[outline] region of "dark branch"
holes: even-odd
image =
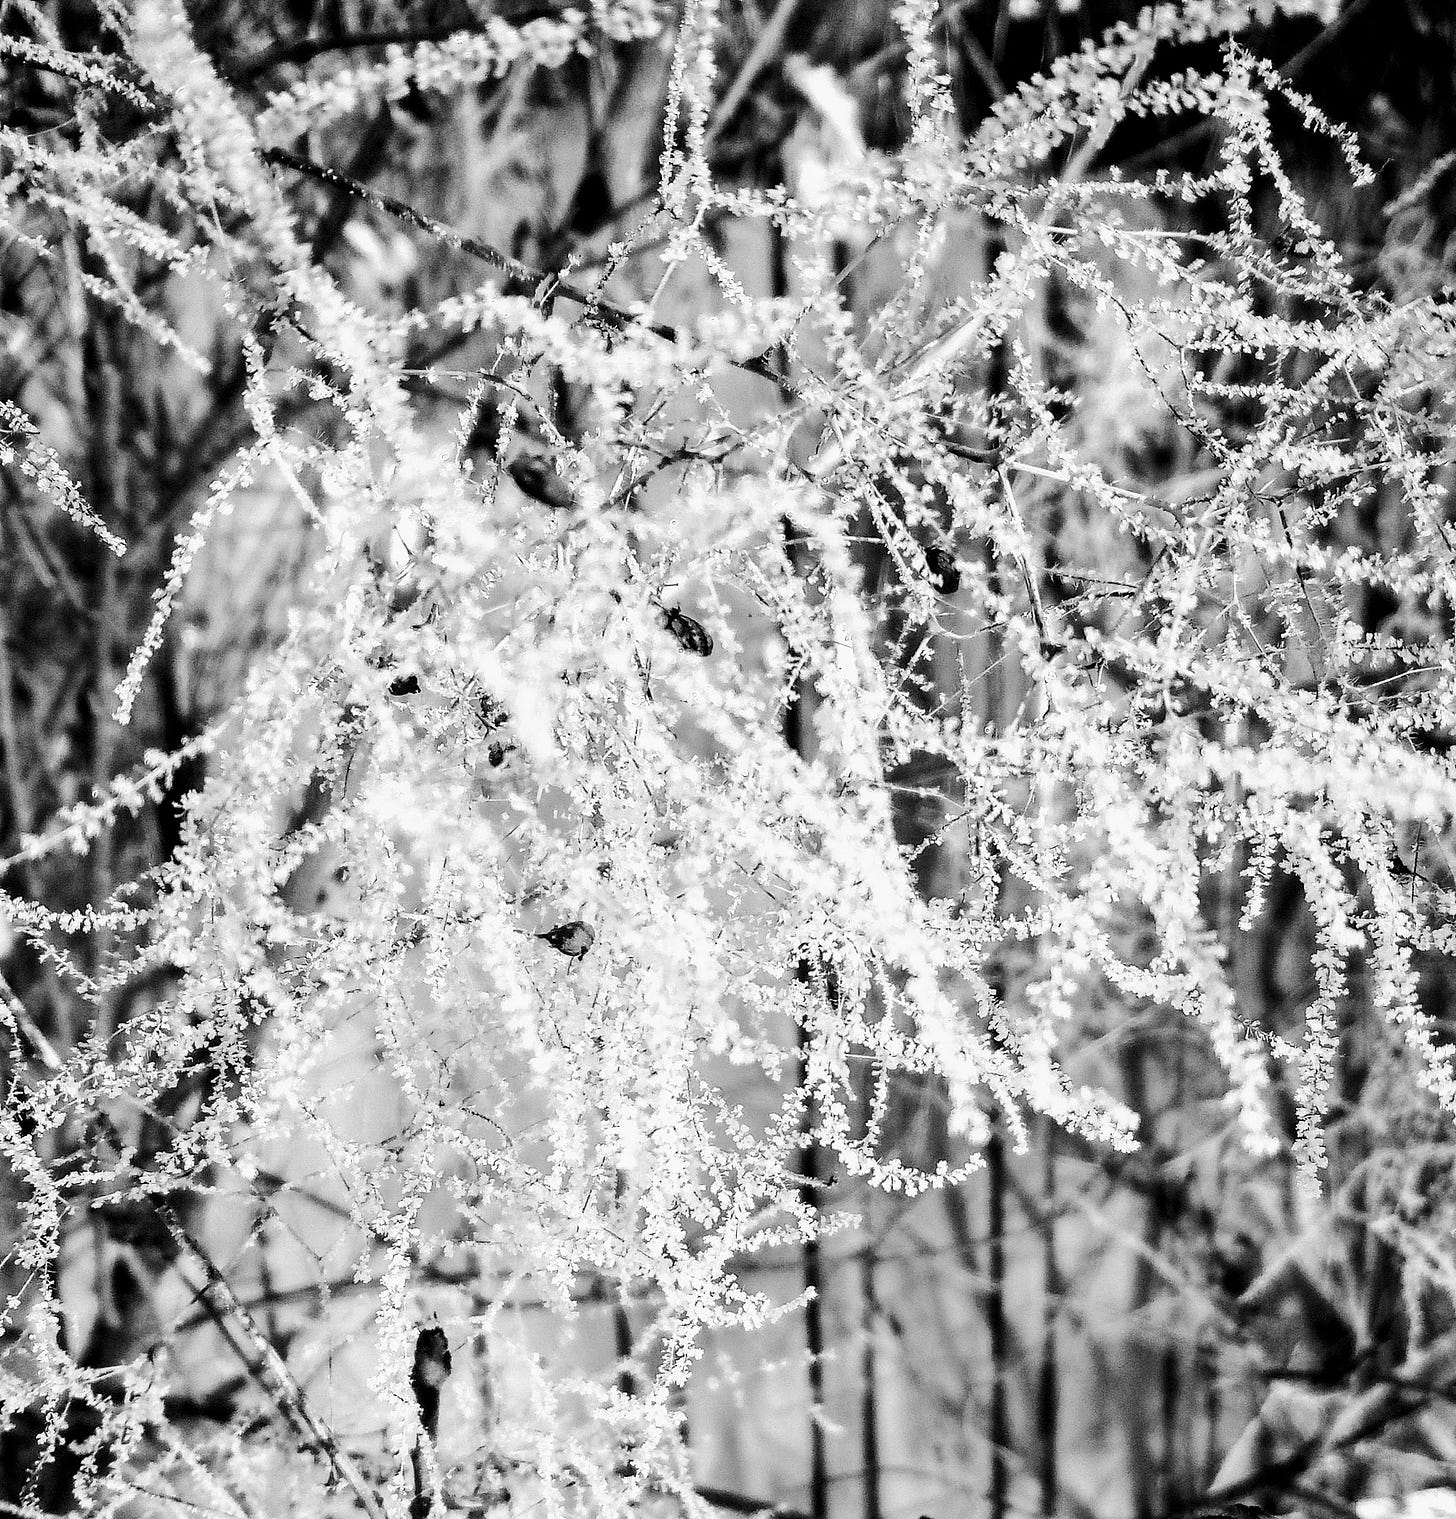
[[[505,273],[517,290],[534,289],[542,303],[561,296],[585,306],[589,317],[620,331],[646,331],[668,342],[680,341],[682,334],[672,326],[643,320],[640,316],[601,299],[599,295],[561,280],[556,274],[529,266],[476,238],[431,217],[407,203],[375,191],[335,169],[283,148],[272,148],[262,154],[266,162],[293,171],[349,193],[382,212],[408,224]],[[777,383],[777,377],[767,359],[757,357],[729,363],[734,367]]]

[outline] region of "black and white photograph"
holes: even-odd
[[[1456,0],[0,0],[0,1519],[1456,1519]]]

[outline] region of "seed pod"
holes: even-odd
[[[566,482],[556,471],[545,455],[533,452],[524,452],[519,454],[506,465],[507,472],[518,488],[528,497],[555,510],[569,510],[576,505],[575,497]]]
[[[595,932],[581,920],[573,920],[535,936],[539,939],[544,940],[560,953],[571,959],[580,960],[589,952],[595,941]]]
[[[447,1337],[439,1325],[430,1325],[421,1330],[417,1336],[410,1381],[423,1426],[432,1444],[438,1440],[438,1420],[441,1389],[452,1373],[452,1359]]]
[[[428,124],[433,116],[433,106],[431,97],[416,85],[412,85],[408,91],[395,103],[400,110],[418,124]]]
[[[684,651],[703,657],[711,656],[715,644],[712,637],[700,622],[682,612],[678,606],[663,610],[664,626],[672,635]]]
[[[952,595],[961,587],[960,571],[953,554],[938,544],[932,544],[925,547],[923,551],[927,565],[929,585],[940,595]]]

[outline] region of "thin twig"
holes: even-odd
[[[1014,553],[1028,599],[1029,607],[1040,643],[1044,648],[1048,643],[1048,630],[1039,590],[1024,551],[1017,548]],[[1020,531],[1025,544],[1029,546],[1030,540],[1005,468],[998,472],[1004,495],[1014,523]]]
[[[553,272],[531,267],[486,243],[424,213],[405,202],[379,192],[337,170],[284,148],[265,149],[264,160],[350,193],[381,212],[394,217],[503,272],[522,287],[528,287],[553,297],[564,297],[583,305],[591,316],[621,331],[646,331],[672,344],[683,340],[683,334],[676,327],[647,320],[594,294],[562,280]],[[761,356],[727,361],[731,366],[778,384],[778,377],[766,358]]]
[[[991,1379],[988,1414],[990,1457],[988,1504],[990,1519],[1005,1519],[1008,1513],[1009,1475],[1007,1456],[1009,1445],[1009,1423],[1007,1399],[1009,1341],[1005,1299],[1006,1256],[1005,1237],[1006,1160],[1002,1135],[995,1129],[986,1145],[988,1224],[987,1246],[989,1290],[985,1301],[991,1363]]]
[[[65,1066],[53,1046],[32,1018],[5,978],[0,973],[0,1003],[19,1031],[23,1034],[46,1069],[53,1075],[61,1073]]]
[[[384,1510],[351,1457],[311,1409],[304,1391],[205,1248],[196,1240],[166,1198],[153,1197],[154,1212],[179,1250],[203,1272],[204,1285],[195,1291],[213,1321],[251,1376],[269,1393],[279,1411],[302,1439],[325,1456],[335,1474],[354,1492],[370,1519],[387,1519]],[[64,1069],[61,1060],[1,976],[0,1001],[52,1075]],[[110,1143],[121,1152],[127,1147],[122,1136],[104,1112],[97,1118]]]
[[[715,107],[705,133],[705,153],[715,142],[742,102],[751,87],[771,58],[781,54],[781,42],[800,0],[779,0],[779,4],[759,35],[730,85]]]
[[[280,1413],[303,1440],[323,1454],[335,1475],[353,1492],[370,1519],[386,1519],[384,1509],[366,1482],[356,1463],[312,1410],[302,1388],[204,1247],[194,1238],[170,1204],[162,1198],[154,1201],[157,1216],[180,1251],[203,1272],[204,1284],[196,1293],[221,1332],[254,1378],[267,1391]]]
[[[10,624],[0,607],[0,747],[3,751],[3,769],[17,841],[31,831],[32,821],[21,768],[21,751],[13,704],[13,673],[8,655],[7,642]],[[30,860],[24,860],[17,866],[22,892],[33,900],[37,898],[35,875]]]

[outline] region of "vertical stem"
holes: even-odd
[[[1004,59],[1011,15],[1011,7],[1008,0],[1000,0],[994,25],[992,47],[992,62],[999,68]]]
[[[992,1365],[989,1414],[990,1465],[988,1495],[989,1519],[1006,1519],[1009,1477],[1008,1468],[1009,1434],[1006,1389],[1008,1342],[1005,1309],[1005,1220],[1006,1164],[1003,1138],[994,1113],[992,1131],[987,1147],[988,1230],[987,1259],[988,1272],[987,1319]],[[1017,694],[1003,660],[998,659],[984,672],[987,684],[986,701],[998,732],[1004,733],[1014,726]],[[993,349],[986,382],[988,400],[1006,391],[1011,358],[1004,338]],[[989,234],[986,249],[986,275],[990,279],[1006,243],[998,230]],[[998,1000],[1004,999],[1008,990],[1003,968],[990,977]],[[1003,45],[1007,7],[1003,2],[997,21],[997,49]],[[989,582],[993,589],[1001,589],[993,550]],[[1005,872],[999,884],[1003,900],[1014,884]]]
[[[617,1364],[617,1388],[625,1397],[635,1397],[637,1389],[632,1360],[635,1348],[633,1330],[624,1287],[619,1285],[612,1309],[615,1357]],[[620,1204],[625,1190],[625,1174],[618,1170],[616,1181],[616,1199]]]
[[[1161,1501],[1166,1512],[1179,1504],[1182,1486],[1179,1470],[1180,1454],[1178,1447],[1178,1412],[1181,1393],[1181,1372],[1176,1344],[1169,1344],[1164,1347],[1161,1359],[1160,1378],[1161,1416],[1162,1420],[1163,1486]]]
[[[618,1366],[617,1379],[618,1390],[626,1397],[636,1396],[636,1380],[632,1367],[631,1360],[634,1350],[634,1341],[630,1317],[624,1300],[620,1295],[613,1307],[614,1349]]]
[[[1222,1418],[1221,1394],[1218,1379],[1218,1366],[1216,1348],[1205,1346],[1201,1361],[1206,1393],[1205,1406],[1206,1440],[1203,1468],[1199,1476],[1200,1488],[1206,1490],[1212,1486],[1223,1457],[1219,1435]]]
[[[1182,1399],[1181,1349],[1176,1337],[1170,1335],[1163,1349],[1160,1370],[1162,1477],[1161,1503],[1165,1512],[1177,1508],[1188,1489],[1182,1468],[1186,1466],[1191,1479],[1193,1462],[1185,1460],[1187,1453],[1179,1446],[1179,1422]],[[1182,1151],[1181,1120],[1187,1099],[1187,1041],[1179,1038],[1174,1059],[1174,1092],[1168,1116],[1172,1126],[1167,1144],[1173,1154]],[[1160,1189],[1160,1224],[1164,1213],[1169,1214],[1168,1223],[1176,1219],[1177,1207],[1169,1208],[1168,1195]]]
[[[1041,1513],[1047,1519],[1056,1513],[1058,1502],[1058,1465],[1059,1379],[1057,1359],[1057,1320],[1061,1307],[1062,1286],[1057,1251],[1056,1222],[1056,1175],[1055,1132],[1050,1120],[1043,1120],[1042,1184],[1043,1324],[1037,1387],[1037,1416],[1039,1443],[1038,1467]]]
[[[1151,1519],[1158,1511],[1159,1480],[1153,1442],[1155,1357],[1152,1349],[1139,1339],[1127,1343],[1123,1373],[1130,1386],[1124,1414],[1129,1483],[1136,1519]],[[1156,1195],[1145,1200],[1142,1236],[1143,1247],[1133,1260],[1128,1309],[1137,1315],[1153,1301],[1159,1284],[1153,1265],[1162,1244],[1163,1203]],[[1148,1053],[1140,1036],[1129,1040],[1121,1056],[1123,1086],[1130,1107],[1140,1115],[1149,1115],[1151,1108],[1148,1080]],[[1155,1157],[1156,1174],[1161,1181],[1161,1149]]]
[[[883,1519],[881,1488],[878,1418],[877,1335],[879,1312],[877,1274],[877,1246],[874,1227],[873,1193],[869,1193],[866,1209],[867,1237],[862,1259],[861,1452],[864,1488],[863,1519]]]
[[[809,1513],[812,1519],[827,1519],[829,1485],[823,1417],[824,1369],[824,1335],[822,1311],[823,1262],[816,1228],[803,1243],[802,1280],[806,1295],[805,1320],[805,1347],[808,1360],[807,1379],[810,1408],[809,1433],[810,1452]],[[819,1153],[815,1135],[815,1114],[807,1090],[810,1031],[802,1022],[797,1032],[796,1088],[802,1100],[799,1160],[799,1199],[811,1216],[820,1208]],[[801,678],[795,685],[782,722],[785,741],[796,753],[807,757],[812,743],[811,716],[816,695],[811,680]],[[782,299],[789,291],[787,252],[782,232],[775,227],[770,233],[770,272],[773,297]],[[784,525],[786,552],[796,572],[802,576],[807,572],[804,550],[787,520]],[[781,349],[778,358],[780,373],[787,379],[788,354]],[[803,960],[799,967],[800,980],[809,980],[813,969]],[[783,405],[793,404],[786,387],[779,392]]]
[[[1005,1311],[1005,1219],[1006,1165],[1002,1135],[996,1129],[987,1144],[988,1233],[988,1288],[987,1313],[992,1369],[989,1416],[990,1466],[988,1496],[989,1519],[1007,1519],[1009,1435],[1006,1400],[1006,1380],[1008,1345]]]
[[[88,481],[93,509],[112,530],[123,532],[124,477],[125,464],[121,441],[118,334],[114,325],[99,310],[87,324],[84,335],[86,396],[89,415]],[[98,544],[93,551],[97,555],[91,680],[81,699],[90,705],[84,718],[90,737],[90,773],[94,794],[101,795],[113,777],[113,733],[109,710],[117,584],[115,559],[108,549]],[[90,843],[90,902],[94,908],[104,908],[112,893],[114,863],[111,830],[104,827]],[[91,934],[92,971],[99,976],[112,947],[110,930],[99,924]],[[110,1007],[105,995],[98,992],[93,1032],[103,1045],[110,1037]]]
[[[807,1299],[805,1309],[805,1346],[808,1359],[807,1381],[810,1404],[810,1494],[809,1513],[812,1519],[826,1519],[828,1508],[828,1470],[823,1417],[824,1391],[823,1264],[821,1243],[815,1234],[804,1241],[802,1266],[804,1287]],[[812,1104],[805,1093],[801,1132],[800,1165],[800,1198],[806,1210],[818,1211],[819,1205],[819,1148],[814,1137],[814,1114]],[[799,1060],[796,1079],[802,1093],[806,1085],[809,1031],[801,1026],[798,1037]]]
[[[18,729],[14,709],[14,677],[8,654],[9,625],[4,609],[0,607],[0,750],[11,813],[13,837],[2,841],[8,853],[18,853],[19,838],[32,830],[32,815],[24,785],[24,774]],[[38,884],[30,862],[21,859],[12,867],[24,895],[38,900]],[[4,533],[0,530],[0,554],[7,552]]]

